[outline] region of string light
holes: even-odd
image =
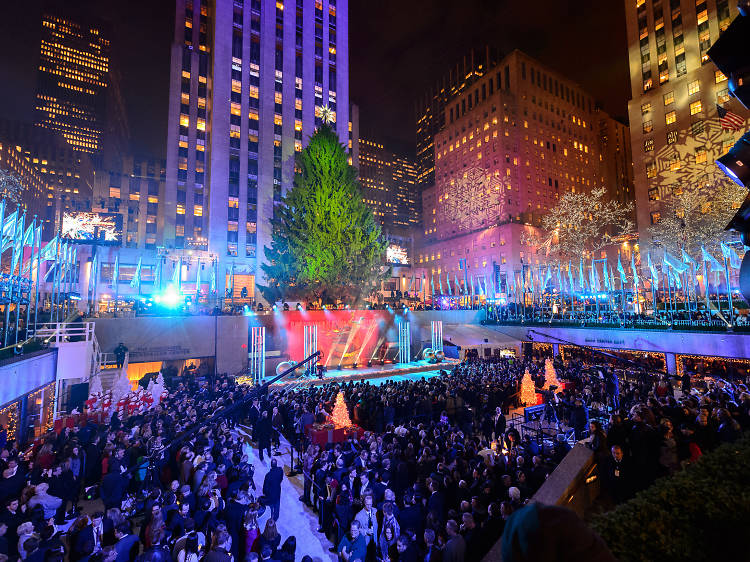
[[[16,438],[16,434],[18,430],[18,402],[16,402],[1,410],[0,411],[0,418],[5,417],[5,425],[7,432],[7,442],[13,442]]]
[[[521,391],[520,400],[527,406],[534,406],[537,402],[536,390],[535,385],[527,367],[521,385]]]
[[[331,415],[331,419],[336,428],[352,427],[352,423],[350,419],[348,409],[344,399],[343,393],[339,391],[336,397],[334,408]]]

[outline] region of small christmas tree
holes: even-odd
[[[116,379],[112,388],[112,397],[115,404],[120,400],[128,395],[132,390],[132,386],[127,374],[127,372],[124,368],[120,370],[120,376]]]
[[[103,389],[100,375],[97,373],[90,378],[89,385],[89,396],[92,396],[103,393]]]
[[[350,427],[352,424],[349,415],[347,406],[344,400],[343,393],[339,391],[337,395],[333,411],[332,410],[331,419],[336,428]]]
[[[537,401],[535,385],[527,367],[521,383],[521,394],[520,398],[521,402],[528,406],[536,405]]]
[[[155,404],[159,404],[161,399],[162,395],[166,389],[166,387],[161,370],[154,381],[153,377],[149,386],[149,392],[150,392]]]
[[[544,388],[548,390],[551,386],[555,386],[562,391],[562,383],[558,380],[555,369],[553,365],[553,361],[548,358],[545,362],[545,381]]]

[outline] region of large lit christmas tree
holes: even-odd
[[[535,385],[527,368],[521,383],[521,394],[520,398],[521,402],[528,406],[536,405],[537,401]]]
[[[556,386],[558,390],[562,390],[562,384],[557,377],[555,369],[552,360],[548,358],[545,362],[545,380],[544,389],[548,389],[552,386]]]
[[[336,428],[343,428],[352,426],[347,406],[344,400],[343,393],[339,391],[336,398],[334,408],[331,414],[331,420],[334,424]]]

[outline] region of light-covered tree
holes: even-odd
[[[296,158],[300,172],[295,175],[294,185],[283,199],[272,220],[272,243],[265,250],[268,263],[262,266],[268,285],[259,287],[265,298],[271,301],[299,298],[334,302],[338,300],[354,302],[371,292],[387,274],[384,259],[386,244],[370,209],[363,202],[356,171],[348,162],[348,156],[337,135],[327,124],[323,124],[311,138],[309,144]]]
[[[612,244],[614,238],[633,233],[636,225],[632,219],[633,204],[625,205],[607,198],[605,189],[597,188],[585,193],[565,193],[541,220],[541,229],[523,236],[524,243],[537,247],[539,252],[543,252],[554,261],[564,263],[570,260],[576,262],[581,258],[585,258]]]
[[[674,186],[663,199],[659,219],[647,229],[652,245],[666,249],[677,256],[683,248],[693,257],[700,256],[701,245],[711,252],[719,252],[720,243],[737,237],[736,233],[724,230],[747,194],[747,189],[721,177],[714,176],[707,181]]]
[[[26,188],[23,184],[18,176],[14,172],[0,168],[0,199],[4,199],[17,205],[21,203],[22,195]]]

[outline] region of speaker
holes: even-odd
[[[81,383],[72,385],[70,389],[69,410],[78,409],[79,411],[83,411],[84,403],[88,399],[89,389],[89,383]]]

